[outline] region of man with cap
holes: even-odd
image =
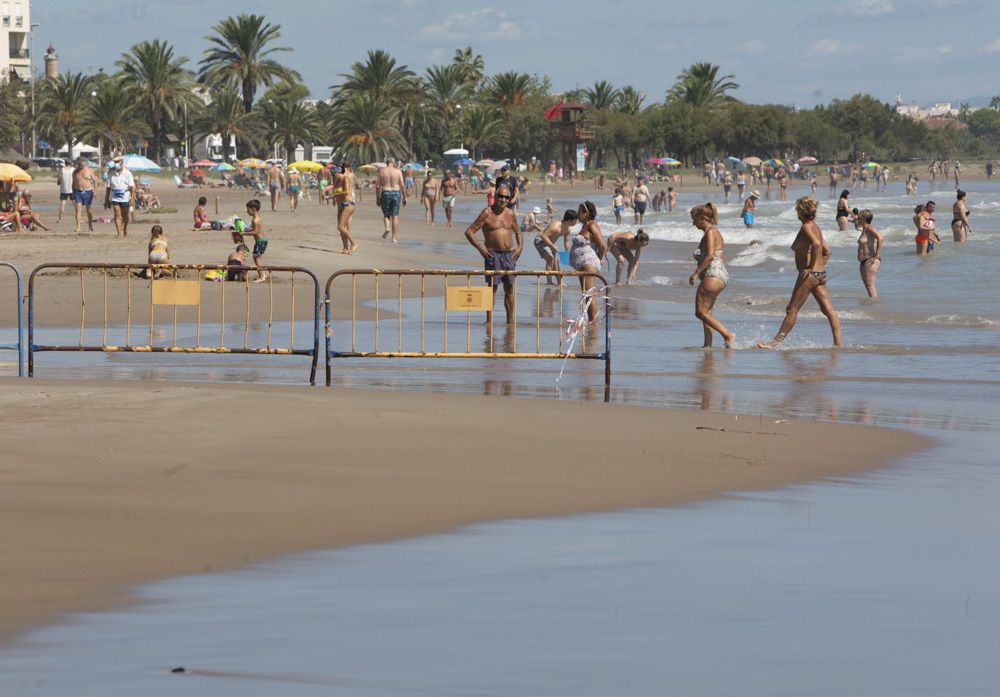
[[[752,230],[754,226],[756,201],[761,197],[757,190],[753,190],[744,202],[744,206],[742,212],[742,218],[747,230]]]
[[[538,217],[541,213],[540,207],[536,206],[524,216],[521,228],[522,232],[540,232],[544,229],[543,225],[539,222]]]
[[[119,156],[114,158],[114,166],[109,175],[105,203],[106,207],[113,208],[114,221],[116,229],[117,237],[127,237],[127,230],[130,219],[131,208],[136,192],[135,180],[131,172],[124,165],[123,158]]]
[[[510,195],[510,199],[507,203],[507,207],[511,209],[516,209],[519,202],[519,191],[516,177],[509,175],[509,166],[505,164],[501,168],[501,172],[500,176],[496,178],[494,190],[498,190],[502,186],[506,187]]]

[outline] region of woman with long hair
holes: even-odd
[[[582,229],[571,239],[570,261],[573,268],[578,271],[595,274],[599,271],[601,262],[607,251],[600,227],[596,220],[597,212],[596,207],[591,201],[586,201],[578,206],[578,222],[582,224]],[[583,292],[588,294],[595,286],[596,276],[581,276],[580,281]],[[598,302],[592,301],[588,308],[588,318],[590,323],[596,322],[598,315]]]
[[[965,242],[967,233],[971,230],[968,219],[969,212],[965,204],[966,192],[958,188],[956,195],[956,200],[953,206],[953,220],[951,226],[953,233],[953,238],[954,242]],[[956,170],[956,178],[958,175],[958,170]]]
[[[798,313],[810,295],[815,298],[822,312],[828,319],[832,332],[834,346],[842,346],[840,321],[826,286],[827,276],[826,268],[831,252],[815,220],[818,208],[818,201],[809,195],[796,200],[796,212],[802,224],[791,248],[794,253],[798,273],[782,325],[772,340],[758,343],[758,348],[775,348],[788,336],[796,322]]]
[[[729,274],[723,260],[723,239],[718,229],[718,212],[714,204],[710,202],[694,207],[690,212],[693,225],[704,233],[694,256],[698,266],[689,278],[689,284],[693,286],[696,280],[701,280],[696,293],[695,306],[695,315],[703,324],[704,339],[703,348],[711,348],[713,341],[713,329],[723,337],[726,347],[730,348],[735,337],[711,312],[719,295],[729,283]]]

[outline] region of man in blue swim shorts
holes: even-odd
[[[97,182],[93,172],[85,163],[83,157],[77,159],[72,175],[72,186],[75,214],[75,232],[80,233],[82,208],[86,207],[88,219],[89,230],[93,232],[93,224],[92,203]]]
[[[751,230],[754,226],[755,220],[755,205],[760,196],[759,192],[754,189],[745,201],[742,213],[742,218],[747,230]]]
[[[398,242],[398,226],[400,206],[406,206],[406,194],[403,174],[397,167],[394,159],[389,159],[386,166],[379,171],[376,183],[376,203],[382,210],[384,221],[384,232],[381,238],[385,239],[391,234],[392,243]]]
[[[515,212],[507,206],[511,195],[506,185],[502,183],[495,192],[493,205],[484,209],[466,231],[465,236],[483,257],[485,269],[489,271],[514,271],[523,247],[523,240]],[[504,288],[504,302],[507,325],[515,324],[516,315],[514,277],[502,274],[501,278]],[[486,282],[491,288],[495,288],[497,280],[495,275],[486,275]],[[480,243],[476,238],[476,231],[483,230],[484,242]],[[492,311],[488,311],[486,319],[488,326],[492,326]]]

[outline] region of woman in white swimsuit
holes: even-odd
[[[582,228],[579,233],[571,238],[570,261],[573,268],[577,271],[595,274],[599,271],[601,262],[606,252],[606,246],[600,228],[596,220],[596,207],[590,200],[579,205],[578,212],[578,222],[582,224]],[[586,293],[595,288],[596,276],[582,276],[580,280],[582,290]],[[590,323],[597,322],[598,306],[596,302],[592,302],[587,310]]]
[[[693,258],[698,262],[695,272],[689,277],[689,284],[693,286],[697,279],[701,280],[697,290],[695,302],[695,315],[703,324],[704,341],[703,348],[711,348],[713,341],[713,329],[723,337],[726,348],[730,348],[735,337],[712,313],[717,298],[729,283],[729,273],[722,259],[723,249],[723,239],[718,229],[718,212],[714,204],[709,202],[695,207],[691,210],[692,224],[704,233]]]

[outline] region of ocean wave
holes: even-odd
[[[1000,327],[1000,319],[986,317],[978,315],[974,316],[955,314],[950,314],[946,315],[934,315],[919,323],[948,326],[995,328]]]
[[[761,245],[751,245],[730,260],[729,265],[737,267],[749,267],[761,265],[769,261],[787,262],[793,260],[794,256],[789,251],[780,251],[776,247]]]
[[[637,281],[634,285],[641,286],[680,286],[687,282],[676,278],[672,278],[667,276],[657,275],[658,276],[653,276],[647,281]]]

